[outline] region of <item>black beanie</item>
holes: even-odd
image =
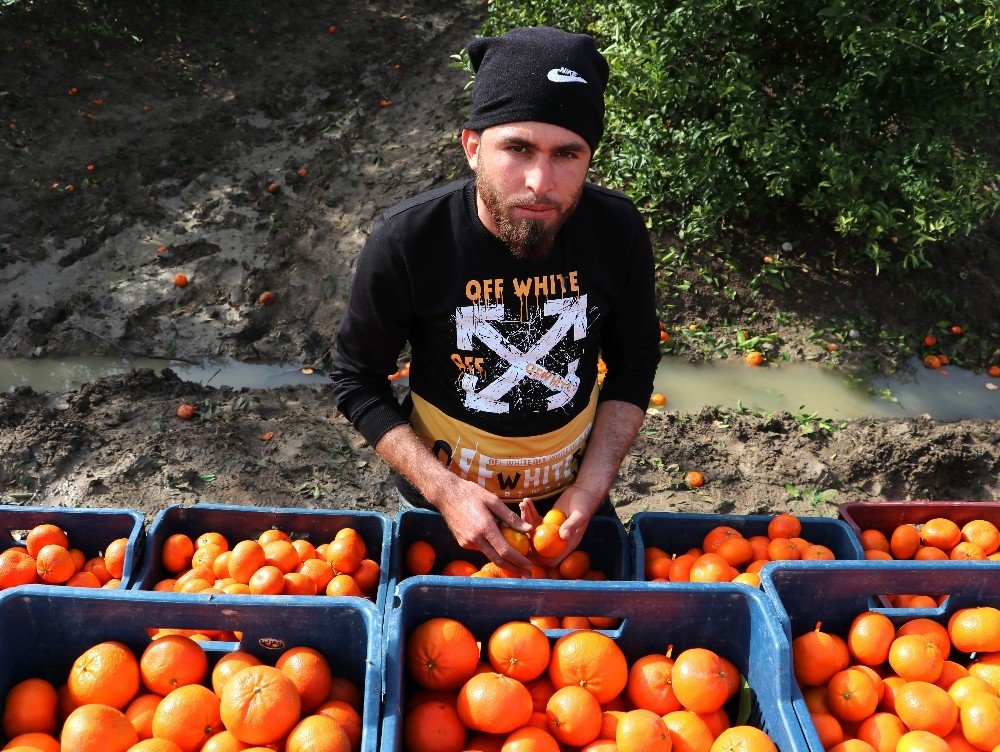
[[[468,50],[475,73],[472,116],[464,127],[473,131],[512,122],[537,121],[558,125],[579,134],[595,150],[603,134],[605,105],[603,95],[609,75],[608,63],[598,50],[593,37],[585,34],[572,34],[546,25],[529,28],[516,28],[500,37],[478,37],[469,44]]]

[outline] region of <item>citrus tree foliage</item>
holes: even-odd
[[[686,242],[707,241],[724,235],[729,227],[806,212],[844,237],[878,269],[923,267],[926,244],[969,233],[1000,207],[997,162],[984,146],[995,134],[1000,102],[1000,21],[995,0],[881,0],[776,1],[736,0],[534,0],[520,3],[492,3],[484,34],[499,34],[515,26],[543,24],[594,34],[611,65],[606,138],[595,156],[595,167],[604,182],[633,196],[654,230],[670,230]]]

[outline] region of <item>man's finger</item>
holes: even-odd
[[[561,539],[565,541],[569,540],[583,522],[583,513],[575,509],[567,519],[559,528],[559,535]]]
[[[525,521],[506,504],[497,499],[495,501],[491,500],[488,504],[490,511],[500,520],[509,527],[515,530],[524,533],[531,532],[532,526]]]
[[[484,533],[476,538],[473,547],[478,550],[494,563],[499,566],[503,566],[503,557],[488,540]]]
[[[537,509],[534,504],[532,499],[526,498],[520,502],[519,507],[521,518],[534,528],[541,522],[541,517],[538,513]]]
[[[532,563],[515,549],[509,543],[499,532],[488,531],[485,535],[486,541],[499,555],[502,561],[496,561],[499,565],[516,570],[523,574],[529,574]]]

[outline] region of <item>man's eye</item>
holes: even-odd
[[[524,153],[527,149],[522,145],[512,145],[508,147],[508,151],[515,153]]]
[[[576,153],[569,151],[565,151],[558,154],[559,158],[572,159],[576,159]]]

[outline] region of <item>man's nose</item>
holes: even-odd
[[[534,161],[526,171],[525,176],[525,186],[531,190],[537,197],[546,194],[554,187],[553,178],[553,172],[551,167],[546,159],[541,158]]]

